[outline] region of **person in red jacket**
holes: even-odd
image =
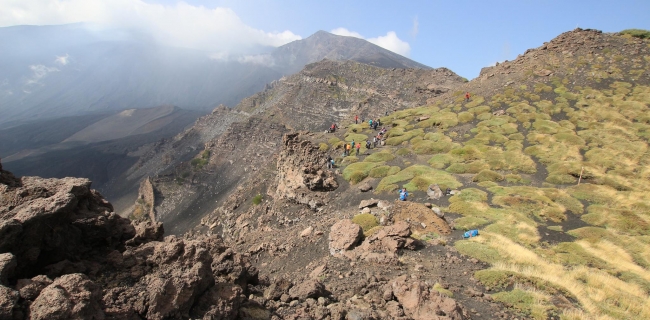
[[[360,149],[361,145],[360,142],[357,142],[356,145],[356,154],[358,157]]]
[[[358,124],[358,115],[355,115],[355,124]]]
[[[470,96],[469,92],[466,92],[465,97],[466,102],[468,102],[470,100]]]

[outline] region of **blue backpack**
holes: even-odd
[[[463,238],[466,238],[475,237],[479,235],[479,231],[475,229],[474,230],[470,230],[466,232],[463,234]]]

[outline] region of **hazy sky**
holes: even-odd
[[[172,0],[1,0],[0,5],[0,26],[60,24],[85,21],[135,29],[151,33],[159,40],[168,44],[206,50],[218,55],[238,54],[259,46],[277,46],[306,37],[319,30],[364,38],[374,43],[432,67],[447,67],[459,74],[470,79],[477,76],[481,68],[497,61],[512,60],[527,49],[539,46],[563,32],[579,27],[600,29],[606,32],[614,32],[629,28],[650,29],[650,0],[586,1],[568,0],[422,1],[285,0],[187,0],[183,2]]]

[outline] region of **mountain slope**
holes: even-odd
[[[170,225],[169,232],[182,233],[199,221],[202,216],[214,209],[215,201],[219,201],[237,185],[253,177],[259,168],[269,168],[269,162],[279,150],[283,135],[291,130],[302,130],[310,128],[324,131],[334,122],[344,121],[357,115],[361,118],[378,117],[388,110],[399,109],[420,105],[442,93],[452,90],[463,82],[462,78],[447,69],[403,69],[390,70],[350,61],[339,62],[325,60],[307,66],[303,71],[273,83],[264,91],[245,99],[231,111],[220,110],[200,120],[196,126],[162,145],[154,152],[141,159],[141,166],[149,171],[146,175],[158,175],[153,180],[165,200],[161,202],[158,211],[161,221]],[[196,153],[197,148],[209,156],[205,159],[189,162]],[[166,158],[176,159],[171,163],[162,160]]]
[[[195,152],[195,158],[153,179],[156,215],[175,233],[199,223],[191,232],[218,233],[239,250],[249,252],[270,276],[294,279],[310,278],[304,270],[313,270],[327,288],[351,301],[351,305],[382,309],[381,297],[355,295],[374,284],[372,277],[364,281],[366,271],[379,280],[400,272],[431,281],[425,286],[454,296],[458,301],[473,308],[472,318],[512,317],[503,308],[525,318],[611,319],[648,318],[647,300],[650,281],[648,197],[650,124],[650,43],[645,40],[577,28],[508,62],[483,70],[480,77],[436,96],[435,85],[425,92],[427,81],[405,81],[392,87],[380,77],[409,76],[366,66],[348,76],[343,70],[354,70],[354,63],[346,62],[344,68],[320,68],[331,61],[309,66],[303,72],[274,84],[271,89],[243,101],[237,108],[253,115],[231,125],[227,131]],[[416,252],[404,249],[394,256],[373,249],[367,241],[333,257],[331,238],[342,232],[336,225],[346,218],[354,218],[371,242],[386,234],[393,223],[406,222],[421,246]],[[379,118],[388,131],[383,145],[371,149],[362,146],[359,155],[341,156],[344,142],[361,141],[376,134],[366,123],[352,124],[352,115],[385,115],[384,105],[397,104],[397,110]],[[449,235],[431,226],[432,210],[419,211],[428,202],[455,230]],[[396,189],[407,188],[412,214],[398,210]],[[328,123],[320,118],[339,122],[341,130],[333,134],[322,133]],[[479,228],[479,237],[460,241],[464,230]],[[336,159],[336,169],[328,170],[324,164],[327,153]],[[437,189],[455,189],[451,196],[437,195]],[[375,91],[361,84],[374,79]],[[313,132],[294,133],[292,129],[309,129]],[[337,187],[329,179],[332,173]],[[385,200],[374,207],[375,200]]]

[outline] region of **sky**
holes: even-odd
[[[118,28],[127,28],[151,34],[163,44],[206,50],[216,57],[247,54],[262,46],[276,47],[295,40],[303,39],[320,30],[342,35],[359,37],[431,67],[446,67],[469,80],[479,75],[481,68],[506,60],[512,60],[530,48],[538,47],[562,33],[579,27],[598,29],[609,33],[631,28],[650,29],[650,0],[588,0],[518,0],[430,1],[302,0],[69,0],[1,0],[0,5],[0,27],[19,25],[45,25],[87,22]]]

